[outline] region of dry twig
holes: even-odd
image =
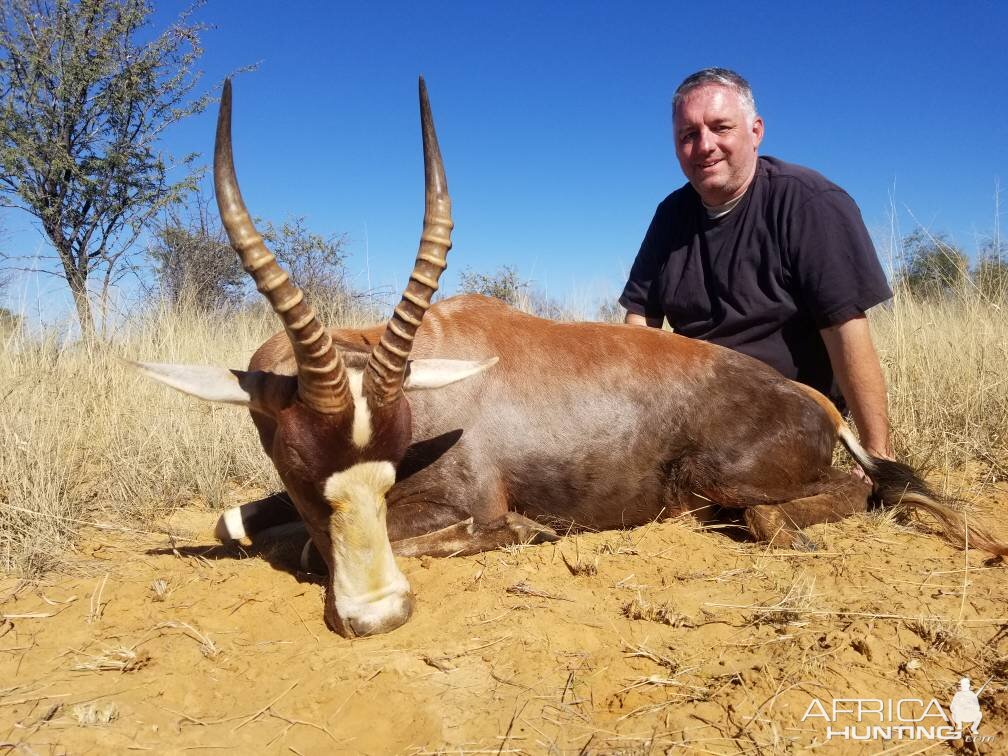
[[[511,594],[520,595],[526,595],[555,600],[572,601],[572,599],[562,596],[548,593],[532,587],[527,581],[523,580],[507,588],[506,591]]]

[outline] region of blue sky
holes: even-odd
[[[348,234],[351,272],[360,287],[401,286],[415,254],[422,214],[422,167],[417,120],[416,76],[427,78],[454,204],[456,231],[443,288],[452,291],[463,268],[489,273],[508,263],[555,298],[617,296],[657,202],[683,183],[670,136],[670,97],[679,80],[709,64],[734,68],[750,80],[768,130],[761,152],[815,168],[850,192],[873,233],[888,228],[891,199],[903,234],[920,225],[945,232],[970,253],[995,229],[995,181],[1008,184],[1008,98],[1006,48],[1008,3],[530,3],[287,3],[219,0],[204,7],[197,17],[216,26],[205,35],[204,85],[215,88],[229,71],[257,62],[258,69],[235,79],[235,155],[242,190],[253,214],[279,222],[291,214],[304,215],[313,231]],[[177,126],[165,139],[166,152],[211,154],[214,111]],[[28,252],[43,245],[26,215],[4,212],[8,246]],[[47,278],[33,289],[56,303],[64,296],[59,282]],[[154,24],[172,19],[185,4],[160,2]]]

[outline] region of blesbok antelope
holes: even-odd
[[[450,199],[424,83],[419,81],[426,184],[426,208],[419,252],[407,286],[387,325],[355,330],[326,330],[257,234],[239,191],[231,155],[231,82],[225,82],[217,128],[213,179],[222,222],[244,265],[285,326],[254,353],[247,371],[208,367],[139,364],[147,375],[197,397],[248,406],[264,447],[328,569],[325,616],[329,626],[346,637],[384,632],[403,624],[411,614],[411,591],[393,556],[469,554],[519,542],[557,539],[550,522],[595,529],[633,526],[710,504],[743,509],[753,537],[784,547],[801,541],[800,528],[865,510],[871,486],[831,467],[831,453],[838,437],[875,483],[875,494],[886,504],[902,503],[931,512],[960,543],[968,536],[958,514],[940,504],[909,466],[868,456],[825,396],[790,381],[749,356],[659,330],[620,325],[551,322],[524,314],[483,296],[459,296],[430,305],[450,247]],[[222,538],[240,536],[261,525],[270,514],[237,508],[226,513],[217,527]],[[971,526],[968,543],[1003,555],[1008,547]]]

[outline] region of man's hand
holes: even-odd
[[[645,326],[656,328],[662,328],[664,317],[656,318],[648,318],[644,316],[635,314],[628,311],[625,316],[624,323],[632,325]]]

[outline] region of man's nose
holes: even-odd
[[[697,146],[698,150],[705,154],[712,152],[715,148],[715,143],[713,137],[713,133],[707,129],[701,129],[697,135]]]

